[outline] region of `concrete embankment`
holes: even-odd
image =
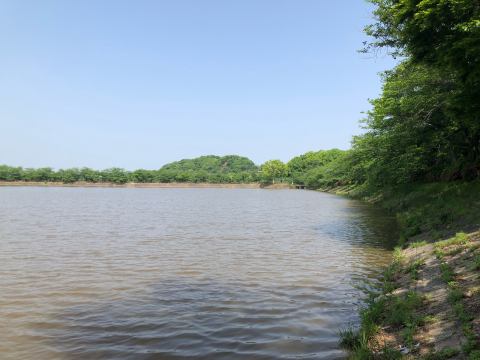
[[[59,182],[39,182],[17,181],[12,182],[0,181],[0,186],[37,186],[46,187],[101,187],[138,188],[223,188],[246,189],[292,189],[296,188],[295,185],[283,184],[262,185],[257,183],[249,184],[245,183],[229,184],[201,183],[142,183],[128,182],[123,184],[109,183],[103,182],[95,183],[82,181],[66,184]]]

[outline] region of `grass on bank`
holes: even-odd
[[[462,346],[462,350],[465,355],[469,356],[469,360],[480,360],[480,350],[476,350],[478,345],[475,334],[472,329],[470,322],[473,318],[473,316],[469,315],[465,310],[462,303],[464,296],[463,292],[458,287],[458,282],[452,280],[455,275],[450,265],[446,264],[442,264],[440,268],[442,275],[442,279],[448,286],[450,290],[450,293],[447,300],[454,304],[454,313],[462,323],[462,329],[467,339],[467,343]]]
[[[359,360],[376,358],[389,359],[403,359],[403,354],[397,350],[389,348],[385,344],[381,344],[374,338],[384,326],[404,327],[402,334],[403,339],[410,348],[414,350],[414,337],[417,327],[437,320],[429,316],[423,317],[415,314],[413,310],[418,310],[426,299],[426,297],[415,292],[407,292],[403,298],[391,294],[397,286],[393,281],[396,273],[400,272],[416,274],[418,268],[422,265],[424,260],[420,259],[404,266],[406,258],[398,246],[394,252],[394,262],[390,267],[384,270],[383,290],[381,296],[370,295],[365,301],[365,305],[360,312],[360,325],[358,330],[351,326],[339,330],[340,346],[352,352],[350,357]]]
[[[458,229],[466,229],[471,233],[473,225],[480,224],[480,181],[465,182],[459,181],[429,184],[412,184],[394,187],[376,192],[369,189],[365,186],[348,188],[349,195],[371,201],[389,209],[397,214],[399,229],[399,245],[394,252],[394,261],[391,267],[385,270],[382,288],[383,294],[378,297],[370,296],[365,302],[365,308],[360,311],[360,325],[357,330],[352,327],[343,329],[339,332],[342,347],[351,351],[351,359],[397,359],[402,357],[401,353],[394,349],[388,349],[377,342],[376,336],[383,326],[398,324],[405,327],[402,331],[403,338],[407,345],[413,345],[413,339],[417,327],[436,320],[422,317],[414,314],[414,309],[421,306],[425,298],[416,293],[408,293],[404,300],[391,294],[398,286],[393,280],[396,272],[410,273],[412,281],[416,280],[418,275],[417,268],[422,265],[422,259],[405,266],[406,257],[402,252],[405,243],[413,239],[419,239],[410,243],[409,248],[417,248],[436,241],[434,251],[440,259],[458,254],[465,250],[470,250],[469,256],[476,256],[470,270],[480,270],[480,256],[473,253],[480,245],[471,246],[468,241],[468,235]],[[463,323],[462,328],[468,341],[462,350],[469,360],[480,360],[480,354],[469,323],[471,317],[462,306],[464,294],[458,287],[453,269],[448,264],[442,264],[442,279],[451,290],[448,299],[454,306],[454,313]],[[427,359],[446,359],[459,354],[458,350],[447,349],[442,352],[432,352],[421,358]],[[451,239],[440,241],[447,236],[455,236]]]

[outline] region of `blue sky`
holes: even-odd
[[[0,0],[0,164],[29,167],[88,167],[100,169],[116,166],[132,170],[139,168],[157,169],[168,162],[205,155],[224,155],[235,154],[248,157],[258,164],[276,158],[286,161],[306,151],[332,148],[349,149],[352,135],[361,133],[358,123],[363,111],[371,107],[366,99],[377,97],[381,86],[377,72],[392,68],[396,62],[389,58],[367,59],[356,52],[368,38],[360,31],[370,20],[366,18],[373,7],[361,0],[328,1],[236,0],[176,0],[164,1],[78,0],[74,1],[54,0]]]

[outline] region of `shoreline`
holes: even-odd
[[[396,214],[399,225],[398,245],[394,251],[392,265],[385,270],[381,286],[366,300],[359,313],[360,327],[354,327],[344,324],[339,333],[339,346],[350,353],[351,359],[432,359],[479,360],[480,356],[480,239],[478,212],[480,182],[426,184],[404,190],[391,188],[375,193],[371,193],[355,186],[336,186],[319,191],[341,195],[374,203]]]
[[[0,181],[0,186],[25,186],[48,187],[92,187],[113,188],[111,187],[120,188],[221,188],[244,189],[294,189],[298,188],[298,185],[284,184],[278,184],[264,185],[256,183],[237,183],[233,184],[209,183],[143,183],[127,182],[123,184],[108,183],[104,182],[94,183],[84,181],[65,184],[61,182],[38,182],[16,181],[10,182]]]

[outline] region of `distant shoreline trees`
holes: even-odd
[[[281,161],[277,159],[273,160],[269,160],[262,165],[261,166],[262,177],[268,181],[272,180],[273,184],[275,184],[275,178],[285,177],[289,175],[289,169],[287,165]]]
[[[128,171],[122,168],[115,167],[103,170],[94,170],[86,167],[80,168],[60,169],[56,171],[49,167],[35,169],[0,165],[0,181],[15,181],[54,182],[72,183],[79,181],[83,181],[95,183],[100,182],[108,182],[120,184],[131,182],[151,183],[190,182],[199,183],[203,182],[212,183],[249,183],[263,181],[258,167],[249,158],[232,155],[222,157],[210,155],[212,156],[204,156],[194,159],[186,159],[168,164],[157,170],[148,170],[140,169],[133,171]]]

